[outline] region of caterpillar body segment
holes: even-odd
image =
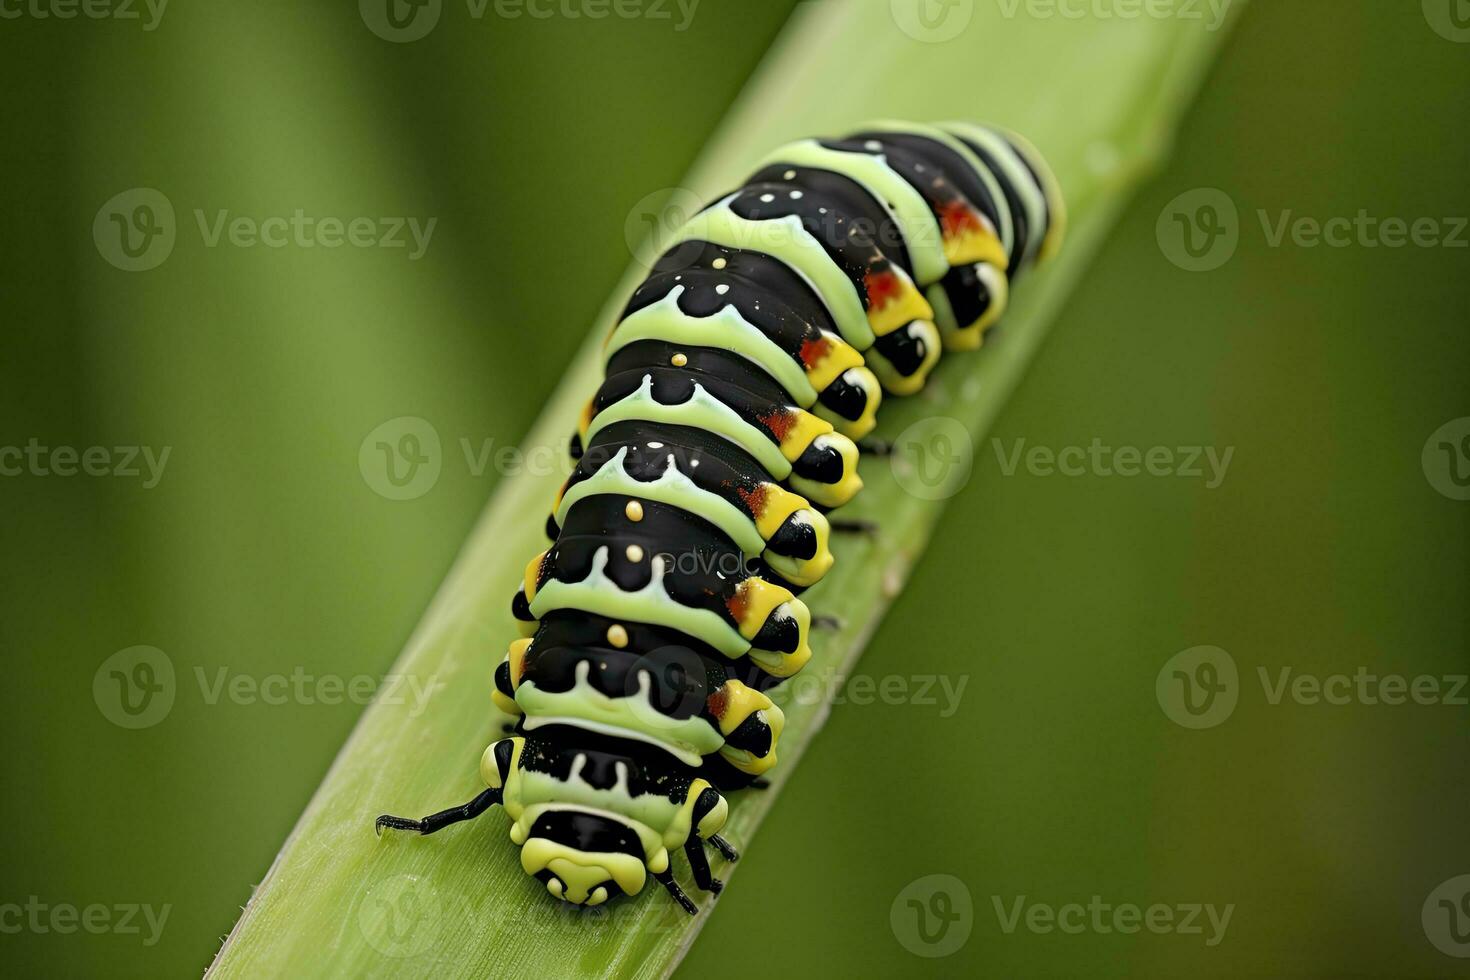
[[[763,578],[748,566],[743,555],[717,527],[677,507],[648,500],[642,501],[637,521],[630,519],[622,497],[592,496],[573,507],[554,545],[528,566],[522,591],[536,620],[556,609],[577,609],[606,616],[678,629],[732,658],[749,656],[775,676],[790,676],[809,659],[810,611],[786,588]]]
[[[752,660],[731,660],[698,640],[690,644],[674,630],[637,624],[624,626],[609,618],[558,612],[546,617],[533,638],[515,641],[495,673],[496,694],[533,719],[532,725],[553,723],[555,719],[594,724],[659,746],[691,767],[701,767],[704,757],[719,756],[739,772],[754,778],[774,765],[776,745],[785,722],[783,713],[762,690],[776,681]],[[748,779],[714,767],[706,775],[720,788],[744,784]],[[648,651],[634,658],[625,654],[630,647]]]
[[[380,816],[376,827],[431,833],[502,804],[524,867],[556,898],[589,906],[641,891],[650,876],[691,914],[697,907],[675,880],[670,854],[682,848],[698,889],[719,892],[705,846],[734,861],[735,850],[719,836],[729,810],[724,794],[750,785],[776,765],[785,718],[770,692],[808,663],[813,616],[800,596],[831,568],[834,522],[825,515],[860,491],[857,442],[872,430],[883,394],[906,395],[921,389],[943,352],[975,348],[1003,312],[1014,277],[1058,248],[1065,214],[1054,178],[1029,143],[995,127],[879,121],[837,139],[804,139],[776,149],[755,167],[746,182],[688,220],[633,293],[604,346],[604,378],[582,413],[571,447],[576,466],[556,497],[545,527],[552,544],[528,563],[511,609],[521,631],[493,671],[491,702],[515,719],[514,735],[490,745],[480,763],[486,790],[466,804],[422,819]]]
[[[769,257],[695,242],[700,248],[695,257],[684,247],[669,254],[693,258],[698,264],[680,266],[665,259],[660,264],[669,271],[657,271],[639,287],[605,347],[609,361],[628,344],[659,340],[683,355],[691,370],[704,373],[708,366],[696,353],[714,348],[750,362],[783,388],[793,403],[824,415],[841,433],[855,439],[866,435],[874,426],[880,395],[873,375],[864,365],[863,355],[840,337],[814,299],[791,306],[776,297],[771,279],[791,292],[805,292],[799,278]]]
[[[829,521],[803,497],[772,480],[753,458],[728,441],[698,429],[683,428],[670,443],[660,440],[662,429],[644,422],[619,423],[601,430],[584,453],[560,493],[547,531],[554,540],[572,507],[588,497],[598,495],[649,500],[674,506],[719,528],[747,559],[760,559],[788,588],[803,588],[817,582],[832,564]]]

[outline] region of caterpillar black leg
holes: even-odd
[[[698,909],[695,904],[680,887],[674,879],[671,867],[660,873],[654,873],[653,877],[666,889],[671,897],[676,902],[690,915],[697,915]]]
[[[475,818],[492,806],[501,803],[502,790],[490,787],[468,803],[417,819],[382,814],[375,820],[375,832],[380,836],[384,828],[399,830],[412,830],[424,835],[431,834],[449,825]]]
[[[704,842],[698,836],[691,834],[684,846],[685,853],[688,860],[696,883],[699,888],[717,895],[721,892],[724,886],[721,880],[713,876],[707,857],[703,850]]]
[[[844,625],[844,621],[839,617],[829,614],[814,614],[811,620],[811,628],[814,630],[840,630]]]
[[[886,457],[891,455],[893,450],[893,444],[887,440],[877,439],[865,439],[857,443],[860,454],[878,457]]]
[[[726,861],[732,863],[738,861],[740,855],[736,849],[727,841],[719,835],[715,834],[710,836],[707,840],[708,843],[715,847]]]

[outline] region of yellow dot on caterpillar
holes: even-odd
[[[629,500],[625,507],[625,514],[628,519],[634,522],[642,521],[644,513],[642,504],[636,500]]]
[[[629,641],[628,635],[626,629],[620,624],[612,624],[607,631],[607,641],[613,646],[617,648],[622,648],[626,647]]]
[[[626,555],[629,561],[636,563],[641,561],[644,556],[644,551],[639,545],[629,545],[626,549]]]
[[[728,264],[726,258],[720,257],[713,260],[711,264],[713,268],[717,270],[724,269]]]
[[[671,358],[671,365],[678,367],[686,366],[688,359],[686,355],[682,353],[675,353]]]

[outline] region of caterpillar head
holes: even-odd
[[[542,814],[534,823],[521,849],[521,862],[525,871],[543,883],[550,894],[571,904],[597,906],[620,894],[635,895],[641,890],[646,880],[644,853],[638,836],[630,827],[610,818],[578,810],[554,809]]]

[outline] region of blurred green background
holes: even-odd
[[[1186,123],[1173,159],[1127,212],[992,436],[1000,446],[1233,446],[1225,480],[1006,474],[988,438],[934,545],[862,661],[864,675],[967,677],[957,711],[915,703],[840,704],[786,789],[681,972],[690,976],[850,974],[1470,976],[1426,937],[1420,910],[1439,883],[1470,871],[1465,705],[1272,703],[1257,673],[1451,675],[1470,673],[1470,504],[1437,493],[1420,462],[1432,431],[1470,413],[1467,248],[1272,245],[1280,216],[1435,218],[1446,236],[1470,210],[1470,134],[1464,126],[1470,47],[1437,33],[1420,5],[1302,1],[1247,9]],[[498,477],[462,455],[516,444],[623,269],[646,197],[674,185],[781,26],[790,5],[703,0],[690,21],[646,19],[473,19],[453,3],[430,38],[401,46],[372,35],[354,5],[176,3],[158,20],[0,19],[0,77],[5,95],[0,191],[8,226],[0,269],[0,446],[170,447],[162,477],[1,476],[4,820],[0,905],[169,905],[161,934],[20,931],[0,907],[0,966],[9,974],[191,975],[206,965],[360,713],[360,704],[207,697],[197,678],[383,675],[393,662]],[[438,218],[427,249],[207,247],[193,217],[292,215]],[[1005,931],[994,904],[1089,902],[1235,905],[1223,942],[1196,935]],[[375,493],[358,470],[359,445],[378,424],[402,415],[427,418],[444,442],[443,470],[430,492],[401,502]],[[178,213],[177,244],[161,266],[132,274],[104,261],[91,231],[102,203],[133,187],[157,188]],[[142,643],[165,651],[178,674],[177,702],[159,724],[134,731],[111,723],[93,696],[94,675],[112,653]],[[1240,673],[1236,710],[1217,727],[1189,731],[1161,711],[1154,681],[1172,655],[1203,644],[1227,650]],[[890,925],[890,908],[911,881],[935,873],[961,878],[974,905],[970,938],[949,958],[917,958]],[[1171,262],[1155,227],[1181,193],[1217,187],[1238,207],[1239,248],[1219,269],[1192,273]]]

